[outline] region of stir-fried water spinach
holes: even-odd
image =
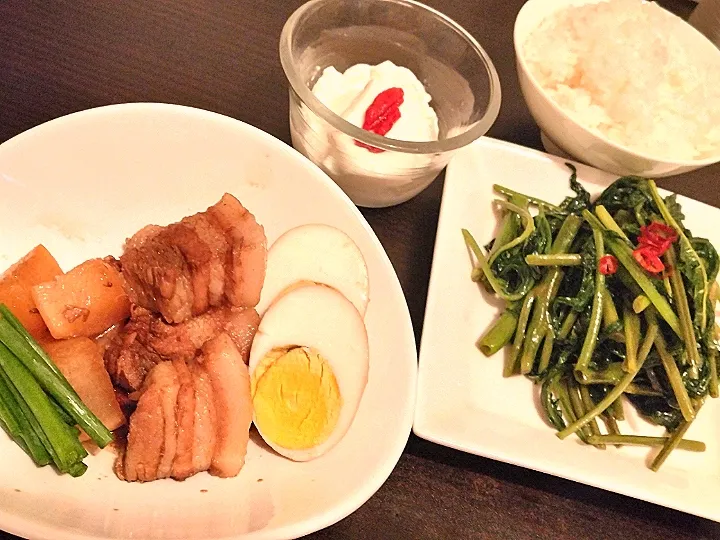
[[[675,196],[661,197],[653,180],[632,176],[620,177],[593,200],[577,179],[575,168],[568,164],[571,170],[570,185],[575,194],[557,205],[495,185],[502,217],[497,237],[482,249],[467,229],[462,231],[473,261],[471,278],[507,302],[505,310],[476,344],[487,357],[508,346],[503,376],[525,375],[541,386],[541,403],[547,420],[563,439],[575,433],[585,443],[602,449],[609,445],[643,445],[660,448],[649,467],[656,472],[674,448],[703,452],[704,443],[682,439],[708,395],[718,397],[718,327],[715,321],[715,305],[720,294],[716,280],[720,266],[719,254],[708,240],[694,237],[683,223],[685,218]],[[623,397],[645,418],[667,429],[667,436],[655,437],[621,434],[619,422],[624,419]]]

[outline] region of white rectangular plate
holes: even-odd
[[[488,359],[475,348],[476,340],[499,314],[501,306],[470,280],[471,262],[461,234],[461,228],[469,229],[481,245],[493,238],[497,222],[492,206],[494,182],[557,204],[570,193],[566,160],[508,143],[483,138],[453,157],[446,176],[421,344],[418,389],[414,431],[420,437],[456,449],[525,467],[720,521],[720,400],[708,400],[685,437],[707,442],[706,453],[674,451],[657,474],[646,468],[652,451],[637,447],[609,448],[603,451],[583,445],[574,437],[561,442],[540,415],[536,400],[539,389],[524,377],[502,378],[503,351]],[[687,219],[685,223],[694,235],[709,238],[715,246],[720,246],[720,209],[678,196]],[[594,196],[617,177],[577,163],[579,180]],[[662,434],[663,430],[630,413],[620,429],[625,433]]]

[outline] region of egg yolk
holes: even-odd
[[[328,362],[315,351],[304,347],[296,347],[288,350],[276,349],[265,356],[252,374],[251,389],[256,426],[268,440],[284,448],[298,450],[313,448],[327,440],[337,423],[342,405],[342,400],[335,376]]]

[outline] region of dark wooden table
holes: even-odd
[[[178,0],[127,1],[57,0],[53,1],[5,0],[0,3],[0,142],[53,118],[84,109],[115,103],[145,101],[168,102],[208,109],[246,121],[289,143],[286,82],[279,61],[276,45],[283,23],[302,0],[228,0],[221,2]],[[411,436],[402,458],[384,487],[354,514],[311,538],[453,539],[458,538],[612,538],[720,538],[720,524],[542,474],[440,447]],[[515,71],[512,38],[513,22],[523,0],[427,0],[432,5],[463,24],[482,43],[497,66],[502,84],[503,104],[490,136],[541,149],[538,130],[523,103]],[[393,208],[363,211],[388,253],[398,273],[409,304],[417,339],[421,329],[442,187],[442,178],[410,202]],[[679,192],[720,207],[720,165],[660,183]],[[660,3],[686,17],[695,5],[687,0],[666,0]]]

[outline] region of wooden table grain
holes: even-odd
[[[203,108],[241,119],[289,143],[287,85],[278,59],[277,42],[283,23],[301,0],[228,0],[215,2],[196,0],[127,0],[123,2],[82,0],[5,0],[0,3],[0,142],[55,117],[92,107],[123,102],[168,102]],[[308,537],[315,539],[453,539],[457,538],[570,539],[720,538],[720,524],[564,480],[434,445],[411,436],[397,467],[383,487],[355,513],[335,525]],[[499,117],[488,135],[541,150],[539,133],[522,99],[514,67],[511,28],[523,0],[428,0],[429,4],[462,23],[486,49],[498,68],[504,96]],[[397,271],[409,305],[417,339],[421,330],[442,188],[441,177],[417,198],[393,208],[362,211],[387,251]],[[720,166],[714,166],[660,183],[665,187],[720,207]],[[682,0],[666,0],[661,3],[685,17],[695,4]]]

